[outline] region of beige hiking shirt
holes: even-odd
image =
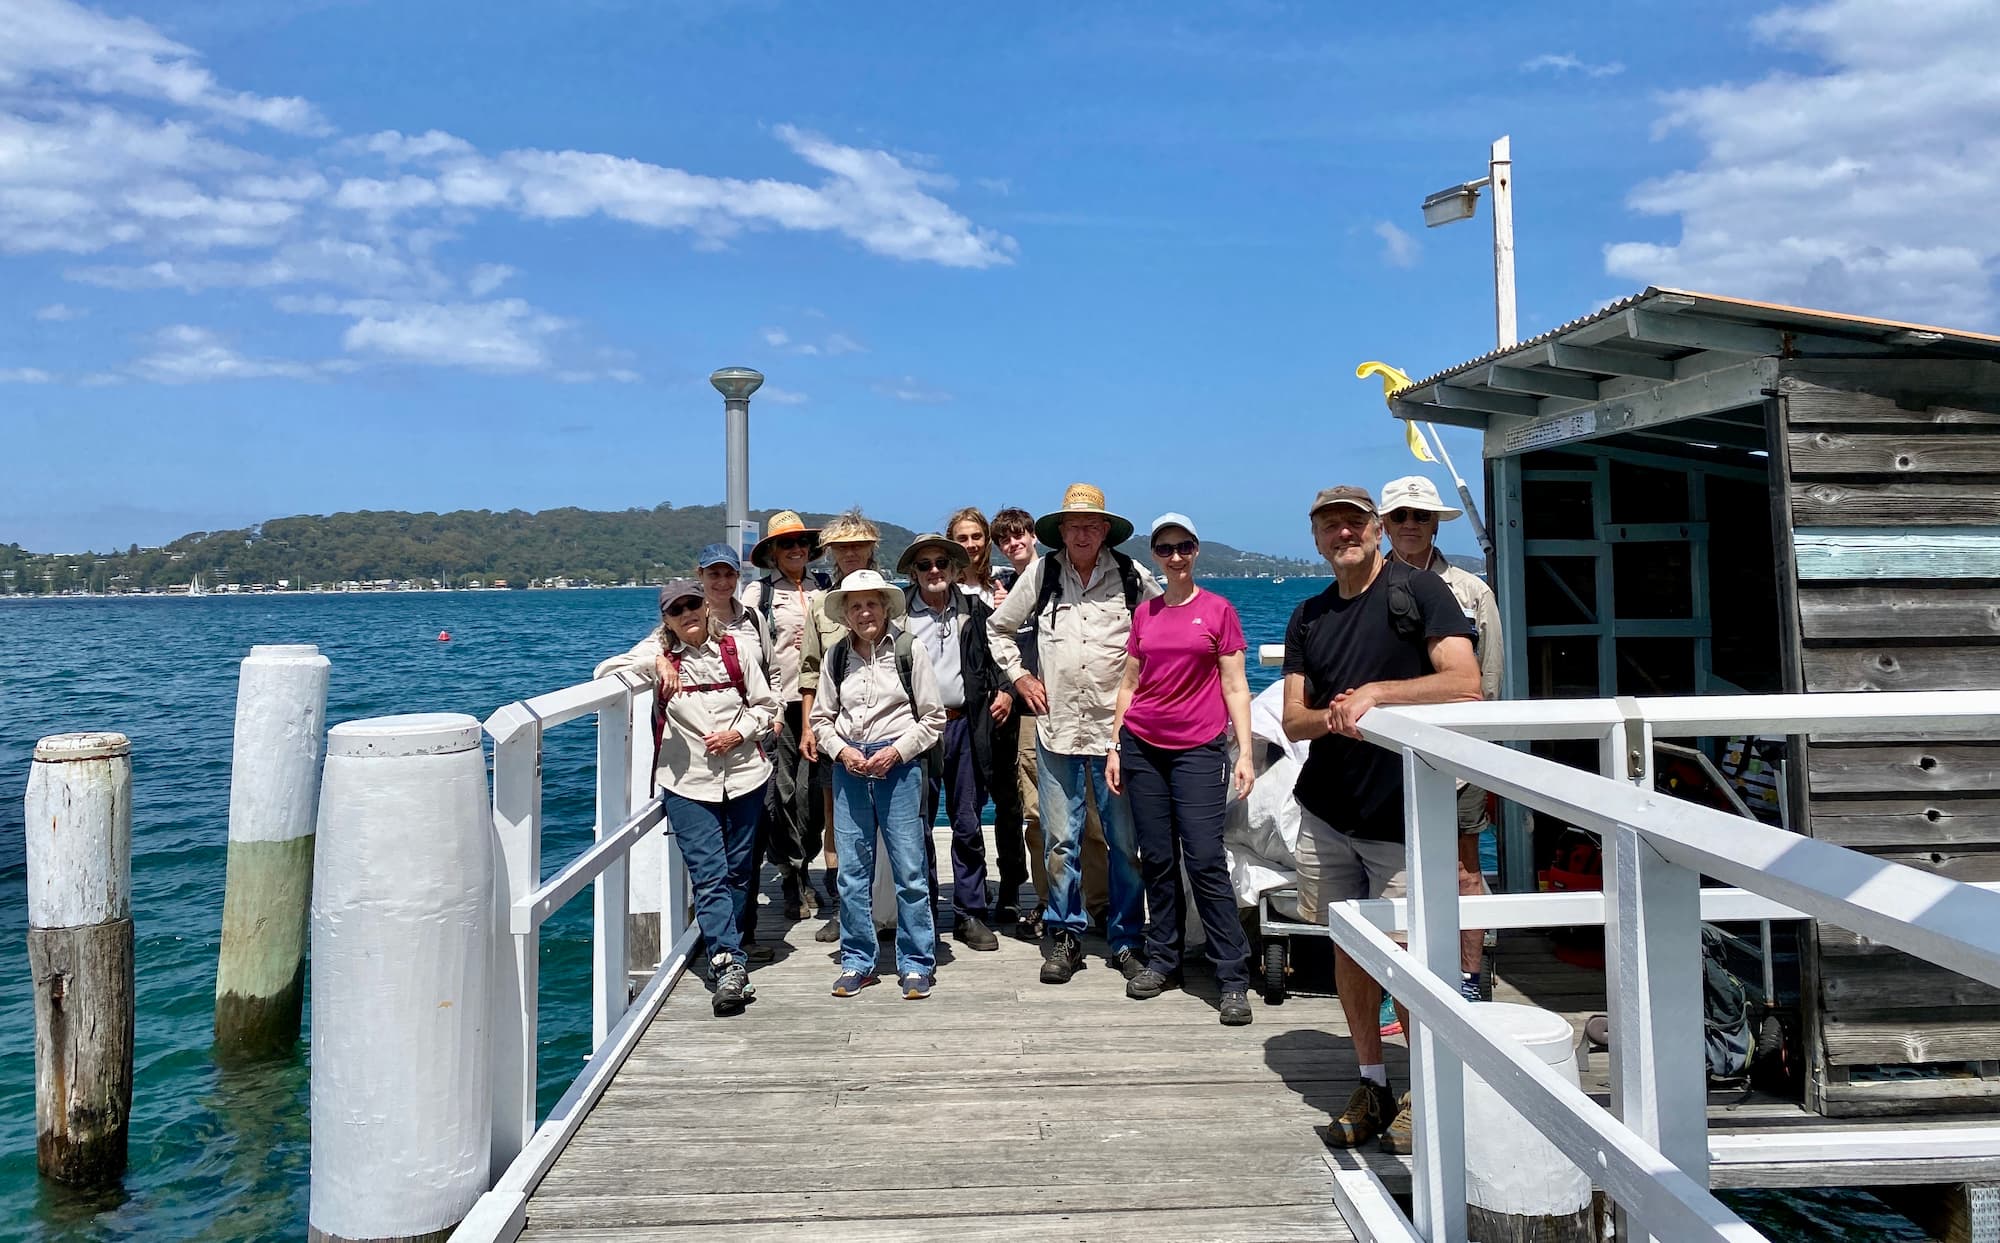
[[[817,687],[809,725],[825,758],[835,761],[845,746],[890,741],[904,763],[917,758],[938,741],[946,720],[946,710],[940,698],[930,660],[921,643],[913,645],[911,655],[911,693],[906,695],[893,651],[898,625],[891,625],[866,659],[857,648],[851,647],[843,677],[837,686],[829,676]]]
[[[1500,699],[1504,646],[1496,597],[1491,588],[1478,576],[1449,562],[1443,555],[1434,550],[1430,569],[1441,577],[1476,630],[1475,649],[1481,672],[1481,698],[1488,701]],[[1487,823],[1485,791],[1460,779],[1458,783],[1458,819],[1461,832],[1476,832]]]
[[[659,786],[689,800],[711,802],[752,793],[771,777],[772,767],[759,746],[783,709],[762,666],[754,643],[737,642],[737,654],[744,681],[743,694],[731,683],[717,637],[712,636],[695,648],[675,641],[674,650],[680,654],[681,690],[668,698],[655,776]],[[709,756],[703,740],[706,735],[736,729],[744,740],[726,753]],[[691,689],[710,685],[716,689]]]
[[[1081,582],[1065,551],[1039,557],[1020,574],[1003,603],[988,619],[989,644],[996,663],[1011,682],[1026,674],[1015,633],[1031,619],[1044,573],[1064,575],[1060,597],[1036,621],[1040,676],[1047,692],[1048,710],[1038,718],[1038,737],[1042,746],[1057,754],[1103,756],[1111,749],[1116,697],[1125,666],[1131,618],[1117,566],[1108,549],[1100,553],[1088,583]],[[1151,573],[1140,567],[1140,600],[1162,594]]]
[[[753,580],[741,589],[741,598],[746,607],[761,614],[763,592],[774,592],[772,600],[770,658],[768,662],[775,677],[780,700],[788,704],[800,700],[801,659],[810,616],[816,609],[824,593],[809,575],[801,587],[779,575]]]

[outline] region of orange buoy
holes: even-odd
[[[442,642],[449,642],[451,637],[449,631],[441,630],[437,636],[437,641]]]

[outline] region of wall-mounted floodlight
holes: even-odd
[[[1434,227],[1472,218],[1476,213],[1479,191],[1490,183],[1490,179],[1481,179],[1434,193],[1423,201],[1422,208],[1426,227]]]
[[[1493,193],[1496,326],[1499,345],[1507,349],[1517,342],[1515,307],[1511,151],[1510,138],[1503,136],[1492,144],[1488,176],[1433,193],[1421,203],[1426,227],[1436,227],[1474,217],[1481,190],[1490,187]]]

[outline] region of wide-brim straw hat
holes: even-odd
[[[1061,508],[1037,519],[1035,525],[1036,536],[1043,545],[1057,550],[1064,546],[1059,523],[1063,517],[1073,515],[1093,515],[1107,518],[1111,528],[1107,542],[1112,546],[1120,545],[1132,537],[1135,527],[1129,520],[1106,509],[1103,491],[1092,484],[1074,482],[1066,489]]]
[[[877,570],[861,569],[848,574],[837,588],[827,593],[824,604],[827,616],[834,621],[845,624],[845,608],[848,595],[857,592],[879,592],[884,596],[887,615],[892,620],[902,619],[906,611],[906,603],[903,591],[887,581]]]
[[[962,572],[970,567],[970,557],[962,547],[941,533],[927,532],[916,536],[900,556],[896,568],[898,575],[913,576],[913,565],[919,551],[928,547],[942,547],[948,554],[948,558],[957,569]]]
[[[767,570],[774,568],[774,541],[785,536],[802,534],[810,537],[809,560],[820,557],[819,528],[807,527],[801,516],[792,510],[774,512],[766,521],[764,537],[753,546],[750,559],[754,566]]]
[[[1445,504],[1435,484],[1428,478],[1418,474],[1392,480],[1382,488],[1378,511],[1385,514],[1400,508],[1406,508],[1434,512],[1441,522],[1461,517],[1463,510]]]

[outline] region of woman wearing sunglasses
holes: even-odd
[[[661,684],[656,773],[669,823],[690,873],[697,919],[708,948],[714,1012],[719,1016],[739,1012],[751,997],[742,927],[749,889],[753,842],[772,768],[761,747],[782,709],[754,643],[738,643],[735,635],[712,627],[701,582],[678,578],[660,590],[664,635],[658,661],[678,676],[674,689]]]
[[[1224,1025],[1248,1025],[1249,946],[1238,916],[1223,846],[1227,785],[1232,779],[1238,797],[1247,796],[1254,779],[1244,633],[1230,601],[1198,587],[1193,579],[1200,541],[1191,518],[1167,512],[1152,523],[1151,548],[1168,581],[1164,595],[1140,603],[1133,613],[1124,674],[1117,696],[1106,778],[1111,790],[1128,795],[1136,832],[1149,914],[1144,949],[1146,966],[1126,984],[1129,997],[1149,1000],[1181,981],[1183,905],[1180,870],[1184,861],[1221,991],[1220,1020]],[[1226,740],[1233,730],[1238,754],[1231,774]]]

